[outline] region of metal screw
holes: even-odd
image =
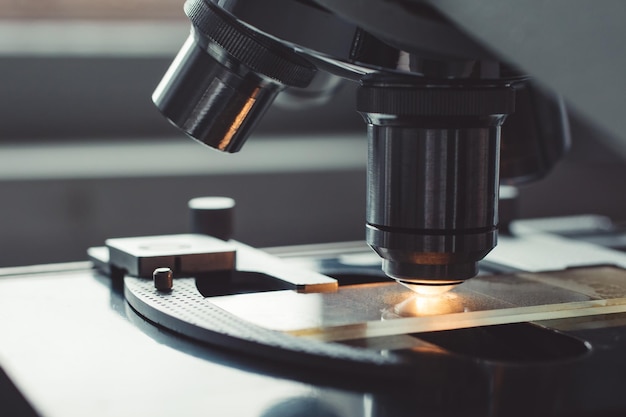
[[[166,267],[161,267],[163,268],[158,268],[154,270],[153,275],[153,280],[155,288],[159,291],[166,292],[172,290],[173,286],[173,274],[171,269]]]

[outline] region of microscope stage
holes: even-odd
[[[171,292],[157,291],[151,281],[135,277],[124,277],[126,297],[131,306],[148,320],[194,339],[301,366],[306,364],[329,370],[341,365],[345,372],[394,375],[401,379],[406,377],[406,371],[421,360],[412,361],[412,356],[422,355],[426,346],[444,356],[467,356],[472,360],[493,360],[493,345],[477,351],[471,346],[466,350],[455,341],[442,343],[437,333],[447,331],[453,335],[461,329],[471,329],[458,333],[464,338],[469,330],[489,326],[517,324],[516,328],[533,327],[532,330],[518,331],[518,336],[506,335],[507,343],[516,344],[515,351],[526,350],[526,360],[535,361],[565,360],[585,355],[589,349],[585,343],[560,333],[560,326],[569,319],[626,312],[626,271],[616,267],[592,267],[553,272],[479,276],[441,296],[420,296],[392,281],[341,286],[335,292],[301,293],[291,290],[268,291],[205,297],[201,291],[207,278],[178,278]],[[506,360],[507,352],[498,352],[495,357]],[[560,356],[554,356],[553,349],[561,350]]]
[[[516,360],[547,362],[583,357],[589,350],[588,344],[560,332],[558,320],[626,313],[626,269],[610,266],[594,266],[543,272],[503,272],[506,268],[494,266],[452,290],[440,295],[422,296],[380,274],[378,256],[367,251],[279,258],[231,240],[230,245],[237,249],[237,267],[232,270],[177,277],[171,291],[157,290],[151,280],[126,274],[123,278],[125,297],[130,306],[148,321],[195,340],[299,367],[331,372],[340,367],[345,376],[383,377],[398,380],[409,378],[433,352],[447,358],[464,358],[469,361]],[[514,334],[506,330],[507,326],[517,329]],[[503,345],[502,340],[516,348],[510,349]],[[336,279],[335,285],[330,285],[331,276]],[[475,342],[460,342],[468,337]]]
[[[321,245],[309,250],[294,248],[264,252],[231,242],[237,246],[237,269],[223,275],[175,276],[172,291],[157,291],[150,279],[97,272],[86,263],[0,270],[0,364],[5,374],[39,414],[47,416],[201,415],[401,417],[419,414],[434,416],[592,415],[613,410],[626,410],[626,399],[620,394],[626,381],[626,275],[615,252],[600,250],[606,258],[586,259],[590,266],[539,272],[513,272],[511,266],[484,263],[483,274],[438,297],[421,297],[378,273],[377,259],[361,244]],[[334,275],[340,286],[315,285]],[[573,246],[560,241],[565,251],[572,254]],[[552,263],[557,263],[556,245],[553,241]],[[506,242],[496,260],[508,250]],[[525,257],[520,253],[509,265]]]

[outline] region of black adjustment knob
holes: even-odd
[[[189,200],[188,205],[190,212],[190,226],[193,233],[208,235],[224,240],[229,240],[232,236],[233,232],[234,214],[235,200],[228,197],[199,197]]]

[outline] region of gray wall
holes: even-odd
[[[99,56],[91,57],[69,56],[0,56],[0,143],[28,141],[72,140],[89,141],[96,139],[116,140],[130,137],[169,138],[182,135],[163,118],[151,101],[152,92],[167,69],[173,57],[121,57]],[[296,132],[365,131],[362,120],[355,110],[354,85],[346,84],[330,106],[315,107],[301,112],[275,107],[270,110],[261,123],[257,131],[260,135],[267,134]]]
[[[8,181],[0,182],[0,195],[4,196],[0,209],[0,266],[80,260],[85,259],[86,247],[103,245],[105,238],[114,237],[150,235],[189,232],[186,203],[190,198],[205,195],[225,195],[235,198],[237,203],[234,238],[256,246],[271,246],[361,239],[363,234],[365,189],[363,171],[336,171],[328,172],[280,174],[189,176],[138,178],[121,178]]]

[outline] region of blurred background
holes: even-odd
[[[234,155],[221,154],[192,141],[170,126],[151,103],[151,94],[189,32],[189,23],[182,10],[182,1],[150,0],[36,0],[0,0],[0,266],[9,266],[83,260],[88,246],[101,245],[105,238],[187,232],[188,226],[187,200],[195,196],[224,195],[237,199],[235,239],[260,247],[363,239],[364,233],[366,140],[365,126],[355,110],[354,85],[344,85],[333,100],[321,106],[293,110],[288,104],[273,107],[242,152]],[[573,149],[547,179],[520,189],[520,216],[525,218],[589,213],[605,215],[620,223],[626,220],[625,158],[615,139],[572,112]]]

